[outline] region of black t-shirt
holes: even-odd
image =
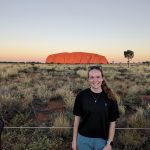
[[[96,93],[92,92],[89,88],[80,92],[76,97],[74,105],[73,114],[81,117],[79,126],[78,131],[81,135],[89,137],[98,138],[108,139],[108,135],[109,127],[110,122],[116,121],[116,120],[119,116],[119,114],[117,102],[112,100],[108,99],[107,94],[103,91],[100,93]]]

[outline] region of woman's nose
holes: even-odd
[[[94,77],[93,82],[96,82],[97,80],[97,78],[95,78]]]

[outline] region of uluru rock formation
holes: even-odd
[[[60,53],[49,55],[46,59],[46,63],[53,63],[68,64],[108,64],[108,62],[105,56],[100,55],[92,53],[80,52],[73,52],[71,53],[65,52],[61,53]]]

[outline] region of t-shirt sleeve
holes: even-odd
[[[76,97],[73,110],[73,115],[80,116],[81,116],[82,112],[82,108],[80,95],[78,94]]]
[[[111,100],[110,104],[109,115],[109,122],[117,121],[116,120],[118,117],[119,119],[119,111],[117,101],[115,101]]]

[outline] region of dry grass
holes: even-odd
[[[138,107],[140,108],[137,108],[137,112],[133,115],[131,116],[129,122],[129,126],[137,128],[148,128],[150,124],[150,121],[148,117],[146,117],[144,109],[142,107]]]
[[[63,87],[57,90],[56,90],[55,94],[61,96],[62,98],[65,103],[67,110],[72,111],[72,110],[74,103],[75,97],[69,86],[63,86]]]
[[[25,113],[31,117],[33,116],[27,111],[30,110],[29,104],[32,104],[33,99],[38,98],[42,101],[43,100],[52,101],[56,100],[63,101],[65,104],[66,111],[62,115],[58,114],[56,118],[54,118],[52,124],[55,126],[70,126],[70,123],[73,118],[72,110],[76,94],[82,90],[89,87],[87,76],[87,69],[89,65],[71,65],[49,64],[0,64],[0,113],[4,118],[6,122],[5,126],[9,125],[12,126],[17,124],[18,121],[24,125],[28,124],[33,125],[43,125],[43,122],[37,122],[34,117],[32,121],[25,120],[27,121],[22,122],[23,118],[26,118]],[[148,119],[150,112],[150,107],[147,101],[145,106],[140,100],[138,96],[143,95],[150,96],[149,82],[150,70],[148,66],[141,65],[137,66],[131,66],[128,70],[127,66],[115,64],[115,65],[109,64],[111,65],[102,65],[104,72],[105,77],[108,82],[109,86],[120,96],[119,106],[120,114],[120,119],[118,119],[118,125],[121,125],[125,127],[149,127],[150,121],[149,123]],[[134,142],[134,146],[136,149],[136,140],[139,140],[143,135],[137,132],[131,133],[124,133],[119,136],[121,148],[125,147],[124,142],[128,143],[126,149],[132,147],[130,140]],[[58,129],[55,133],[59,136],[67,136],[69,130]],[[141,144],[141,145],[145,142],[145,137]],[[149,134],[144,132],[145,136]],[[129,107],[131,110],[126,109]],[[47,125],[47,122],[44,124]]]
[[[145,144],[144,143],[147,139],[148,138],[144,136],[143,137],[141,133],[135,130],[126,130],[128,131],[123,131],[120,133],[118,138],[122,147],[123,150],[127,150],[140,149],[141,145]]]
[[[87,76],[87,70],[78,70],[77,73],[81,78],[87,78],[88,74]]]
[[[70,123],[66,115],[62,113],[58,114],[54,119],[54,121],[53,126],[56,127],[61,127],[59,128],[55,128],[54,130],[54,134],[53,132],[54,136],[62,136],[67,137],[69,134],[69,130],[66,128],[62,128],[65,127],[69,127],[70,125]]]
[[[7,78],[9,76],[16,76],[18,73],[18,67],[8,66],[10,67],[5,68],[4,67],[1,71],[0,77],[3,78]]]
[[[119,112],[122,114],[120,115],[125,115],[125,106],[123,105],[119,105]]]

